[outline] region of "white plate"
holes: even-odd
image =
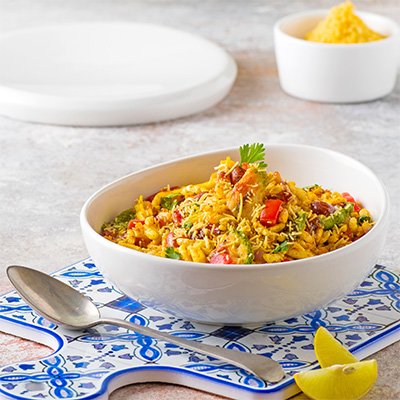
[[[36,122],[69,125],[85,125],[98,126],[146,123],[180,117],[202,111],[214,105],[226,96],[235,80],[237,68],[231,56],[218,46],[200,37],[174,29],[155,25],[135,23],[79,23],[22,30],[4,35],[0,38],[0,52],[2,60],[0,66],[0,113],[13,118]]]

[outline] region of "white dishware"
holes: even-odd
[[[84,239],[90,255],[106,277],[116,284],[121,291],[146,305],[187,319],[210,323],[236,324],[243,325],[277,320],[313,311],[350,292],[368,273],[375,264],[383,246],[388,226],[388,196],[381,182],[370,169],[352,158],[330,150],[308,146],[271,144],[266,146],[266,161],[270,171],[279,171],[284,179],[295,181],[299,187],[317,183],[325,187],[342,192],[349,192],[371,212],[376,223],[368,233],[352,244],[326,254],[299,260],[274,264],[244,265],[213,265],[169,259],[150,255],[121,246],[102,237],[99,233],[103,223],[112,219],[122,211],[133,206],[134,200],[141,194],[147,196],[168,185],[181,185],[206,181],[220,160],[228,156],[238,160],[240,155],[237,149],[220,150],[170,162],[135,172],[104,187],[91,196],[82,208],[80,220]]]
[[[277,22],[274,27],[275,51],[279,74],[280,83],[283,90],[293,96],[313,101],[337,103],[350,103],[374,100],[389,94],[394,88],[400,62],[400,33],[398,25],[388,18],[376,14],[360,12],[359,15],[370,28],[389,37],[377,41],[355,44],[334,44],[320,43],[304,40],[305,35],[315,27],[327,14],[329,10],[312,10],[287,16]]]
[[[123,22],[99,23],[88,22],[26,29],[5,34],[0,37],[0,114],[18,119],[36,122],[66,125],[99,126],[136,124],[160,121],[189,115],[205,110],[222,100],[232,87],[237,71],[236,63],[228,53],[213,43],[193,34],[162,26],[140,23],[127,23]]]

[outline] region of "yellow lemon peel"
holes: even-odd
[[[377,364],[376,360],[369,360],[343,365],[335,365],[325,368],[298,373],[294,376],[296,383],[303,392],[312,399],[317,400],[356,400],[361,398],[369,391],[376,381],[378,372]]]
[[[294,378],[297,385],[306,395],[315,400],[358,400],[366,394],[376,382],[378,373],[377,360],[360,361],[353,355],[332,336],[327,329],[323,327],[319,327],[314,338],[314,350],[321,369],[306,371],[295,374]]]
[[[344,347],[331,335],[327,329],[323,327],[319,327],[314,338],[314,348],[317,359],[321,368],[329,367],[336,364],[347,364],[354,363],[359,360],[353,355]]]

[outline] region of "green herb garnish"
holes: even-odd
[[[167,247],[165,252],[165,256],[166,258],[175,259],[179,260],[181,257],[179,253],[172,247]]]
[[[348,202],[344,206],[344,207],[337,210],[332,214],[328,216],[320,216],[320,222],[321,222],[324,229],[324,230],[328,230],[333,228],[334,225],[339,225],[345,222],[348,217],[350,216],[353,211],[354,207],[353,203]]]
[[[274,254],[277,253],[281,252],[286,251],[289,249],[288,241],[286,239],[285,241],[276,246],[276,247],[273,251]]]
[[[171,210],[178,204],[178,197],[181,195],[179,194],[172,194],[162,197],[160,203],[161,207]]]
[[[185,222],[182,226],[182,228],[186,229],[190,229],[193,225],[194,224],[190,221]]]
[[[102,228],[103,232],[105,230],[111,230],[111,231],[115,230],[120,231],[127,228],[129,221],[135,218],[135,211],[132,209],[127,209],[119,214],[112,222],[107,223],[103,224]]]
[[[295,222],[297,230],[301,232],[304,231],[305,227],[306,227],[307,213],[304,212],[298,216],[295,220],[294,222]]]
[[[319,187],[321,186],[317,184],[313,184],[313,185],[303,187],[304,190],[309,191]]]
[[[366,221],[369,222],[371,221],[371,218],[368,216],[363,216],[358,219],[358,223],[361,224]]]
[[[260,143],[254,143],[252,144],[246,144],[239,147],[240,155],[240,167],[244,163],[257,163],[260,168],[267,168],[267,164],[264,162],[265,156],[265,149],[264,144]]]
[[[115,224],[127,223],[132,219],[135,217],[135,211],[132,209],[128,209],[124,211],[117,216],[114,221]]]

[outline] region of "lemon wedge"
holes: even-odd
[[[338,341],[333,337],[327,329],[323,327],[319,327],[316,333],[314,340],[314,348],[316,356],[321,368],[329,367],[336,364],[347,364],[354,363],[359,360],[353,355]]]
[[[306,395],[315,400],[357,400],[364,396],[374,384],[377,378],[377,373],[378,369],[376,360],[370,360],[342,365],[334,365],[325,368],[297,373],[294,377],[296,383],[299,387]]]

